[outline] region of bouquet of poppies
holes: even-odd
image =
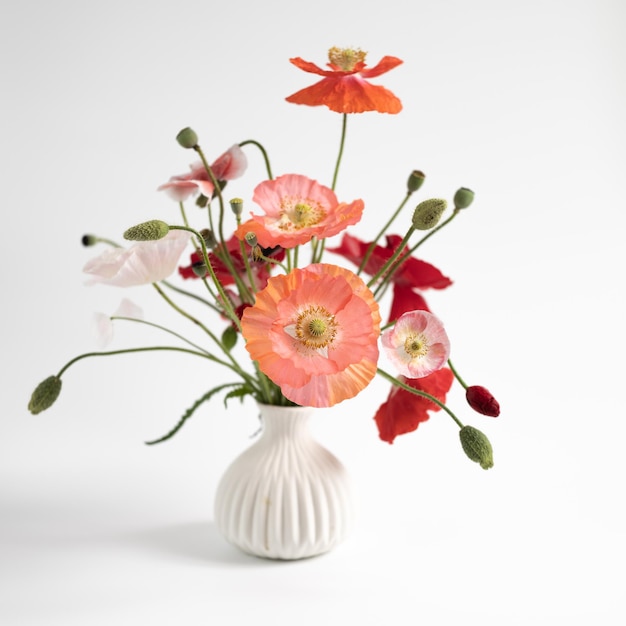
[[[473,203],[474,193],[463,186],[455,192],[450,210],[446,199],[430,198],[416,204],[403,234],[392,233],[394,223],[426,177],[418,170],[410,172],[402,201],[372,241],[362,241],[347,231],[359,222],[365,209],[363,200],[340,201],[335,193],[349,115],[369,111],[396,114],[403,108],[399,99],[388,89],[368,82],[403,62],[387,55],[375,67],[368,67],[362,50],[331,48],[327,70],[297,57],[289,60],[297,67],[322,79],[287,98],[287,102],[313,106],[323,105],[342,115],[342,134],[332,182],[328,187],[299,173],[273,175],[268,154],[263,145],[251,139],[234,145],[211,163],[207,158],[193,129],[185,128],[176,137],[181,147],[194,151],[198,159],[185,174],[174,176],[159,188],[180,205],[180,224],[152,220],[127,228],[123,238],[134,243],[124,246],[90,234],[82,238],[85,245],[105,244],[108,248],[83,268],[93,282],[119,286],[153,285],[166,304],[206,334],[208,346],[198,345],[177,332],[144,319],[140,308],[126,299],[113,316],[97,315],[102,341],[110,337],[114,319],[147,324],[176,338],[177,345],[137,347],[113,351],[90,352],[74,358],[35,388],[28,407],[34,415],[50,407],[59,395],[64,371],[85,357],[154,350],[184,352],[228,369],[235,379],[205,392],[166,435],[149,443],[164,441],[175,434],[200,405],[222,392],[226,401],[252,396],[259,404],[328,407],[357,396],[378,374],[391,384],[389,395],[373,416],[381,439],[391,444],[396,436],[413,431],[433,412],[443,410],[459,425],[462,449],[485,470],[493,465],[492,447],[480,430],[463,424],[446,403],[446,395],[455,380],[465,388],[468,404],[481,415],[498,416],[499,404],[485,387],[465,384],[450,360],[450,342],[441,320],[430,311],[421,291],[447,288],[452,281],[432,265],[415,257],[415,250]],[[248,148],[263,158],[268,177],[255,187],[252,198],[256,211],[244,216],[244,199],[225,197],[227,183],[245,174]],[[199,228],[190,226],[185,206],[190,200],[201,208],[206,222]],[[190,314],[181,304],[187,297],[206,306],[206,319]],[[389,372],[379,365],[381,350],[396,371]],[[347,261],[347,267],[331,260]],[[177,284],[170,277],[178,272]]]

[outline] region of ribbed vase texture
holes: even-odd
[[[284,407],[259,405],[263,429],[259,439],[230,465],[218,486],[214,508],[216,525],[225,538],[245,552],[262,557],[277,559],[299,559],[324,553],[345,539],[353,524],[354,510],[349,476],[339,460],[313,438],[309,430],[309,419],[315,409],[307,407]]]

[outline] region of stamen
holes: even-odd
[[[345,71],[349,71],[353,70],[357,63],[360,63],[364,61],[367,53],[359,49],[353,49],[347,48],[343,49],[336,47],[332,47],[328,54],[330,63]]]

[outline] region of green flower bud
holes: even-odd
[[[241,216],[243,208],[243,199],[239,198],[234,198],[230,200],[230,205],[233,212],[237,217]]]
[[[209,200],[208,197],[203,194],[199,194],[197,198],[196,199],[195,204],[200,208],[205,208],[207,205]]]
[[[123,235],[124,239],[135,241],[152,241],[164,238],[168,233],[170,229],[167,223],[160,220],[152,220],[136,225],[126,230]]]
[[[206,277],[208,270],[207,265],[203,261],[199,261],[192,264],[191,268],[194,274],[200,278]]]
[[[213,233],[210,229],[205,228],[200,231],[200,234],[204,240],[205,244],[209,249],[213,249],[217,244],[217,242]]]
[[[256,247],[258,242],[255,233],[251,232],[247,232],[245,236],[245,239],[248,245],[252,247]]]
[[[457,190],[454,197],[454,203],[455,209],[463,209],[469,207],[472,203],[474,199],[474,192],[467,188],[462,187]]]
[[[177,142],[184,148],[189,149],[195,148],[198,144],[198,137],[196,133],[191,128],[187,127],[179,132],[176,137]]]
[[[61,390],[62,382],[60,378],[56,376],[50,376],[38,385],[34,391],[28,404],[28,408],[32,414],[37,414],[47,409],[54,404],[59,395]]]
[[[460,438],[463,449],[467,456],[473,461],[478,462],[483,469],[488,469],[494,466],[493,457],[493,452],[492,447],[487,437],[479,430],[470,426],[464,426],[460,431]]]
[[[98,239],[95,235],[87,234],[82,237],[81,242],[83,246],[88,247],[96,245],[98,243]]]
[[[447,202],[442,199],[430,199],[424,201],[417,205],[412,218],[412,223],[415,228],[419,230],[428,230],[436,226],[447,206]]]
[[[236,345],[238,333],[233,326],[228,326],[224,331],[222,335],[222,342],[225,348],[229,351]]]
[[[410,193],[417,191],[422,185],[425,179],[425,174],[418,170],[413,170],[410,175],[407,182],[407,188]]]

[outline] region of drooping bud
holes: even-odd
[[[199,261],[192,264],[191,268],[193,272],[197,277],[202,278],[206,277],[208,269],[204,261]]]
[[[222,335],[222,343],[226,349],[226,350],[230,351],[236,345],[238,333],[233,326],[228,326],[224,331]]]
[[[81,241],[82,245],[86,247],[95,246],[98,242],[98,238],[95,236],[90,234],[86,234],[82,237]]]
[[[245,239],[248,245],[252,247],[256,247],[258,242],[255,233],[251,232],[247,232],[245,236]]]
[[[123,237],[128,240],[135,241],[153,241],[162,239],[167,235],[170,229],[168,224],[160,220],[152,220],[133,226],[125,231]]]
[[[196,133],[191,128],[187,127],[179,132],[176,137],[177,142],[184,148],[189,149],[195,148],[198,144],[198,137]]]
[[[243,199],[239,198],[234,198],[230,200],[230,205],[233,212],[236,217],[240,217],[242,213],[243,207]]]
[[[480,413],[487,416],[495,417],[499,416],[500,412],[499,404],[495,398],[485,387],[475,385],[473,386],[469,386],[466,390],[466,399],[471,408]]]
[[[429,199],[418,204],[413,214],[412,223],[415,228],[419,230],[429,230],[436,226],[447,206],[446,200],[442,199]]]
[[[479,463],[483,469],[488,469],[494,466],[493,457],[493,452],[492,447],[487,437],[479,430],[471,426],[465,426],[460,429],[460,438],[463,449],[467,456],[473,461]]]
[[[454,203],[455,209],[463,209],[469,207],[472,203],[474,199],[474,192],[467,188],[462,187],[457,190],[454,197]]]
[[[209,229],[205,228],[200,231],[200,235],[203,237],[205,244],[209,249],[213,249],[217,244],[217,242],[214,233]]]
[[[54,404],[59,395],[61,390],[62,382],[60,378],[56,376],[50,376],[38,385],[34,391],[28,404],[28,408],[32,414],[37,414],[47,409]]]
[[[410,175],[407,182],[407,188],[410,193],[417,191],[422,185],[425,179],[425,174],[418,170],[413,170]]]
[[[209,200],[208,197],[201,193],[200,193],[196,199],[195,204],[200,208],[205,208],[207,205]]]

